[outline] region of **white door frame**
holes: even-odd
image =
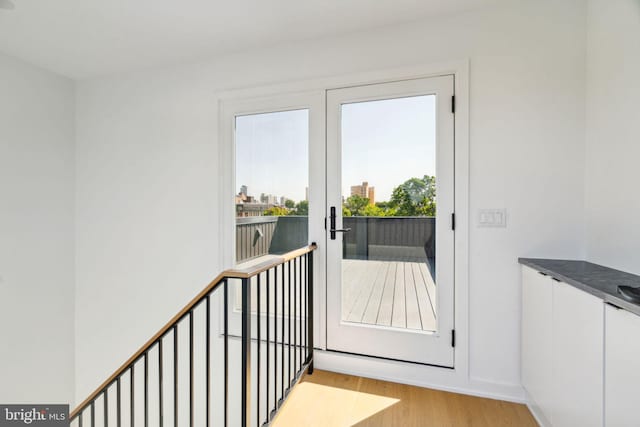
[[[455,369],[442,368],[354,356],[343,355],[321,351],[316,351],[316,367],[384,379],[391,379],[405,383],[482,395],[510,397],[518,393],[511,386],[495,387],[490,383],[479,384],[471,379],[469,373],[469,138],[469,60],[447,62],[372,71],[318,79],[223,91],[213,94],[218,101],[219,112],[218,123],[222,123],[229,106],[243,100],[253,100],[289,94],[316,92],[323,98],[326,90],[360,85],[453,74],[456,98],[455,131],[456,232],[455,237],[455,321],[456,328]],[[232,266],[230,249],[233,239],[231,232],[234,218],[233,208],[227,206],[233,194],[233,130],[218,126],[220,180],[219,195],[220,210],[219,264],[226,268]],[[315,273],[316,295],[315,325],[316,349],[326,350],[326,291],[323,274],[325,270],[324,248],[320,247],[315,256],[317,269]],[[321,224],[322,237],[314,236],[310,223],[310,238],[315,237],[317,242],[323,242],[324,228]],[[316,153],[324,160],[326,153]],[[496,389],[490,392],[485,391],[492,387]]]

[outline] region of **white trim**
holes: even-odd
[[[321,350],[315,350],[314,354],[315,368],[346,374],[440,390],[519,403],[526,403],[523,387],[518,385],[504,384],[485,381],[465,381],[452,369],[403,362]]]
[[[471,394],[475,390],[486,390],[485,396],[515,400],[522,399],[522,388],[518,385],[498,385],[470,378],[469,366],[469,172],[469,60],[463,60],[418,66],[388,69],[257,87],[241,88],[217,93],[216,97],[220,102],[220,119],[224,114],[226,104],[237,100],[258,99],[276,95],[325,90],[344,87],[450,74],[455,76],[456,109],[455,122],[455,170],[456,190],[455,194],[456,217],[455,260],[455,322],[456,328],[455,369],[428,367],[429,375],[433,374],[433,379],[420,384],[444,389],[448,388]],[[396,381],[411,383],[413,377],[402,375],[396,367],[403,363],[377,360],[377,375]],[[222,125],[219,130],[221,143],[220,170],[223,176],[221,180],[221,196],[231,187],[229,169],[225,161],[229,153],[225,152],[224,141],[230,137]],[[346,366],[353,373],[364,372],[364,368],[339,362],[336,357],[327,356],[328,352],[319,352],[318,360],[325,369],[343,372]],[[315,321],[317,325],[325,325],[322,315],[327,302],[321,297],[316,299],[317,305]],[[229,231],[221,234],[220,251],[228,251]],[[326,348],[326,334],[320,330],[316,344],[322,349]],[[221,229],[228,221],[229,210],[221,209]],[[318,289],[320,295],[326,295],[323,289]],[[487,386],[475,386],[483,383]]]
[[[544,427],[551,426],[551,423],[547,419],[540,408],[531,398],[528,392],[523,387],[525,398],[525,402],[524,402],[534,418],[540,427]]]

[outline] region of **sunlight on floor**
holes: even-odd
[[[526,406],[508,402],[459,394],[336,373],[317,369],[313,375],[306,375],[294,388],[272,425],[276,427],[455,427],[463,426],[478,427],[537,427],[536,423]]]
[[[303,382],[297,385],[282,411],[274,423],[274,427],[293,426],[352,426],[399,402],[401,400],[388,397],[308,382]],[[321,401],[323,406],[332,410],[323,413],[319,419],[317,412],[309,410],[308,404],[313,401],[317,406]]]

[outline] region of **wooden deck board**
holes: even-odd
[[[423,330],[435,330],[436,325],[435,320],[435,315],[427,289],[420,267],[416,262],[411,266],[414,277],[417,296],[417,300],[419,307],[420,316]]]
[[[399,263],[396,273],[396,283],[392,316],[392,327],[406,328],[406,302],[404,278],[405,263]]]
[[[383,326],[391,326],[391,322],[395,289],[395,281],[397,266],[398,262],[389,262],[388,265],[389,269],[385,279],[383,293],[381,296],[381,300],[377,316],[376,324]]]
[[[384,264],[379,261],[374,261],[369,264],[367,271],[361,275],[362,279],[360,286],[360,291],[357,298],[353,302],[351,309],[346,320],[349,321],[362,323],[365,311],[371,297],[375,288],[375,285],[380,275],[380,271]]]
[[[421,330],[422,326],[421,315],[419,307],[418,298],[416,287],[422,285],[422,283],[416,283],[413,271],[412,263],[405,263],[405,290],[406,310],[407,328],[412,329]]]
[[[381,263],[373,288],[362,319],[362,323],[372,324],[376,324],[381,303],[386,280],[390,267],[390,263]]]
[[[412,329],[434,331],[436,326],[436,316],[435,305],[436,287],[425,263],[408,262],[357,260],[343,260],[343,301],[342,320],[353,322]]]

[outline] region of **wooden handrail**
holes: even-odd
[[[266,261],[244,269],[229,269],[222,272],[207,286],[168,322],[150,339],[124,363],[105,381],[70,413],[69,419],[72,420],[90,403],[94,400],[109,386],[129,368],[129,366],[135,362],[141,357],[180,320],[209,294],[217,288],[224,279],[247,279],[255,276],[269,269],[287,262],[293,259],[317,249],[317,244],[311,244]]]

